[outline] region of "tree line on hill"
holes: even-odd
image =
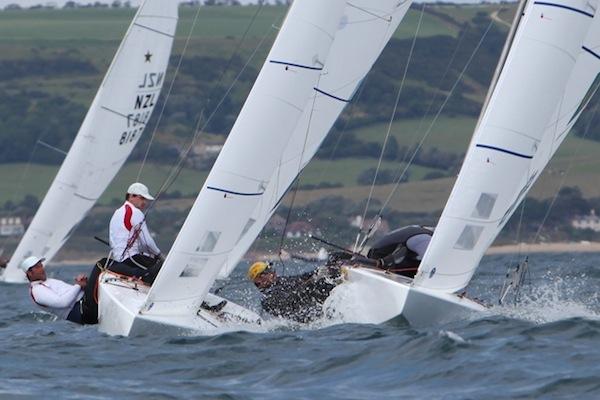
[[[457,37],[439,36],[419,38],[408,68],[407,80],[400,94],[399,106],[394,116],[395,120],[424,118],[436,114],[455,85],[454,91],[442,111],[442,115],[476,117],[480,110],[480,102],[492,75],[505,39],[506,32],[494,26],[488,30],[490,19],[485,13],[479,13],[469,22],[463,24]],[[35,55],[31,58],[0,62],[0,93],[5,100],[0,103],[0,159],[10,162],[26,162],[31,156],[32,148],[40,137],[49,144],[63,150],[68,149],[86,112],[85,107],[62,95],[38,89],[32,90],[24,83],[34,79],[50,80],[55,77],[72,76],[73,84],[85,86],[91,91],[95,90],[86,82],[76,80],[102,73],[91,61],[87,60],[75,49],[43,56]],[[188,140],[192,137],[201,109],[205,117],[219,107],[207,125],[207,132],[224,136],[228,134],[258,73],[258,69],[251,66],[244,67],[247,61],[238,55],[230,58],[207,55],[184,58],[179,75],[167,104],[160,127],[160,133]],[[366,157],[379,157],[381,144],[360,139],[348,131],[375,123],[388,122],[392,114],[413,39],[392,39],[379,60],[323,145],[317,156],[323,158]],[[415,164],[445,170],[455,169],[462,155],[436,149],[420,150],[415,159]],[[158,139],[151,148],[150,159],[155,162],[172,163],[178,156],[178,150]],[[392,137],[383,157],[389,160],[399,160],[410,148],[400,147]],[[576,135],[584,135],[582,127],[595,125],[600,117],[590,112],[588,107],[575,129]],[[45,163],[60,163],[63,155],[44,150],[39,152],[35,161]],[[486,31],[484,41],[465,73],[465,78],[457,81],[467,61]],[[144,134],[133,156],[133,160],[143,154],[150,135]],[[230,95],[222,99],[223,94],[242,69]],[[593,129],[586,133],[588,138],[600,140],[600,132]],[[174,55],[171,60],[172,67],[178,64],[180,55]],[[155,113],[148,126],[155,126],[158,113]],[[164,99],[162,95],[157,108],[162,108]]]
[[[600,240],[600,233],[589,229],[576,229],[571,225],[574,218],[589,215],[592,210],[600,210],[600,198],[585,199],[578,188],[566,187],[560,190],[555,199],[538,200],[529,198],[519,207],[500,234],[496,242],[497,244],[540,241],[551,241]],[[329,196],[312,202],[304,206],[294,206],[288,220],[289,206],[281,205],[276,212],[277,218],[289,224],[300,221],[307,221],[329,240],[345,246],[354,243],[358,228],[350,226],[350,220],[364,213],[365,201],[357,203],[340,196]],[[108,224],[113,212],[121,203],[123,199],[116,199],[110,207],[103,207],[92,212],[83,222],[77,230],[69,245],[70,249],[88,249],[91,244],[95,244],[94,236],[106,237],[108,230]],[[166,251],[173,242],[190,209],[177,209],[165,208],[158,206],[148,216],[149,225],[158,233],[159,246]],[[385,210],[382,214],[383,219],[391,229],[413,224],[435,226],[442,211],[427,213],[409,213],[396,210]],[[28,224],[39,206],[39,200],[34,196],[29,195],[18,203],[8,201],[0,209],[0,217],[19,215]],[[259,248],[273,250],[273,246],[278,246],[284,226],[268,225],[264,230],[258,244]],[[376,215],[382,204],[376,199],[371,202],[368,217]],[[305,237],[300,240],[305,246],[309,241]],[[289,240],[285,240],[285,246],[290,245]],[[537,235],[542,225],[541,234]]]

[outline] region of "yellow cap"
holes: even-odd
[[[265,262],[255,262],[255,263],[251,265],[249,269],[247,274],[249,279],[253,281],[262,273],[267,269],[269,268],[269,265]]]

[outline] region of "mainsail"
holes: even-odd
[[[197,309],[208,292],[221,268],[241,237],[251,224],[251,214],[258,204],[265,201],[264,195],[275,170],[279,164],[279,158],[288,142],[320,77],[344,10],[345,0],[297,0],[292,5],[280,32],[227,140],[183,226],[161,270],[148,295],[145,306],[141,312],[148,315],[181,314]]]
[[[41,205],[11,259],[3,276],[5,281],[20,282],[25,278],[18,266],[23,259],[31,255],[36,255],[50,260],[62,246],[102,194],[124,163],[142,134],[155,106],[165,78],[178,18],[178,2],[169,0],[146,0],[139,8],[111,64],[98,92],[64,161]]]
[[[275,211],[281,200],[296,177],[313,157],[343,110],[352,99],[357,89],[389,41],[411,5],[412,1],[399,2],[395,0],[357,0],[347,2],[341,22],[319,81],[282,155],[264,194],[264,201],[260,202],[250,218],[251,224],[235,248],[227,258],[227,263],[220,273],[220,277],[226,277],[236,266]]]
[[[586,93],[595,88],[600,61],[593,47],[598,45],[597,22],[595,2],[570,0],[559,3],[530,1],[525,10],[500,76],[476,130],[457,180],[439,222],[415,280],[415,285],[431,289],[453,292],[463,289],[471,279],[483,255],[531,187],[580,113],[579,106],[586,102]]]

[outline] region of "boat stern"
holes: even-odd
[[[474,313],[487,310],[485,306],[466,297],[454,294],[429,290],[412,286],[412,279],[403,276],[369,268],[348,266],[344,270],[344,282],[335,288],[325,303],[324,307],[328,316],[342,323],[366,323],[379,324],[397,318],[404,318],[411,326],[422,327],[446,323],[466,318]]]

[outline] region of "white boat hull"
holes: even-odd
[[[324,305],[326,314],[337,322],[348,323],[364,323],[379,324],[397,318],[403,318],[411,325],[417,327],[423,327],[442,324],[467,318],[472,314],[486,311],[487,307],[466,297],[450,293],[440,292],[412,286],[412,279],[383,271],[360,267],[344,267],[344,282],[334,289]]]
[[[217,311],[202,309],[198,311],[171,315],[145,315],[139,313],[148,293],[149,287],[120,278],[108,271],[100,275],[98,291],[98,330],[109,335],[134,336],[145,334],[176,335],[215,335],[232,331],[264,331],[261,319],[259,315],[230,301],[221,309]],[[216,305],[225,299],[210,293],[205,301],[210,305]]]

